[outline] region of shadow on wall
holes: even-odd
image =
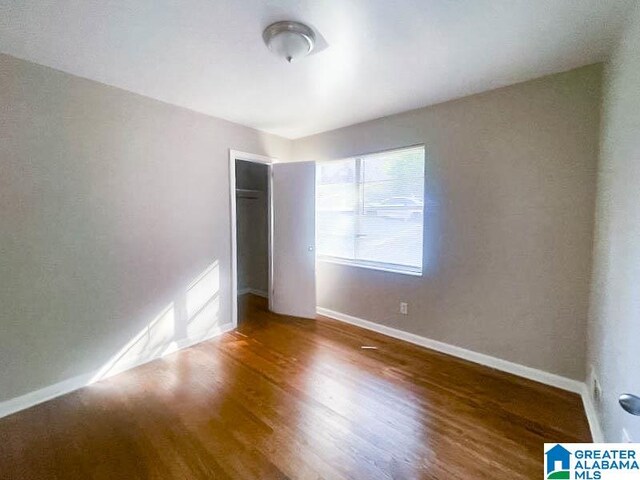
[[[423,221],[423,237],[422,252],[423,256],[422,277],[435,277],[441,268],[442,258],[442,243],[444,227],[444,216],[443,209],[445,208],[442,185],[440,179],[436,163],[434,160],[434,154],[425,147],[425,168],[424,191],[424,207],[422,219]]]
[[[441,259],[443,219],[441,192],[434,180],[428,177],[425,182],[425,194],[423,220],[423,276],[428,277],[435,277],[440,267]]]
[[[221,331],[220,318],[220,263],[216,260],[189,285],[182,294],[168,305],[141,331],[135,336],[92,376],[91,384],[152,360],[174,352],[188,345],[208,338]]]

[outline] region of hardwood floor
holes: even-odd
[[[590,434],[579,396],[506,374],[322,317],[315,322],[267,313],[263,299],[247,295],[240,310],[244,320],[236,331],[0,420],[0,479],[319,479],[539,479],[543,469],[543,442],[590,442]]]

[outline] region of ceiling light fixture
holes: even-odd
[[[277,55],[283,58],[290,63],[308,55],[313,51],[315,44],[315,34],[311,28],[301,23],[292,21],[281,21],[272,24],[265,29],[263,33],[263,39],[268,48]]]

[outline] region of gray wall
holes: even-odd
[[[590,316],[588,369],[594,368],[602,389],[601,401],[595,403],[599,411],[606,441],[617,442],[621,440],[623,427],[627,429],[634,441],[640,441],[640,417],[633,417],[621,410],[617,403],[617,396],[625,391],[640,394],[640,53],[640,6],[638,6],[613,59],[607,66],[605,78],[601,155],[598,176],[598,189],[593,287]]]
[[[289,141],[20,60],[0,54],[0,322],[0,402],[68,378],[100,370],[135,337],[142,340],[131,349],[136,358],[146,359],[164,350],[171,341],[200,339],[230,320],[230,261],[229,148],[267,155],[287,157]],[[213,264],[213,269],[194,287],[193,282]]]
[[[436,205],[425,213],[425,254],[423,278],[320,262],[317,277],[318,301],[319,306],[490,355],[579,380],[584,379],[589,282],[590,278],[596,170],[598,151],[601,67],[596,65],[418,110],[293,141],[292,160],[326,160],[420,143],[426,144],[428,167],[427,192]],[[409,316],[399,315],[400,301],[409,302]]]
[[[236,161],[236,188],[262,192],[256,193],[237,195],[236,210],[237,216],[238,291],[249,289],[267,293],[269,268],[268,257],[268,169],[267,165],[243,161]]]

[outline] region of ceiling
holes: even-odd
[[[180,0],[89,0],[73,1],[35,0],[0,0],[0,51],[44,65],[204,113],[291,138],[296,138],[570,69],[606,59],[632,0]],[[262,43],[261,32],[269,23],[285,19],[303,21],[320,33],[325,49],[292,65],[272,55]]]

